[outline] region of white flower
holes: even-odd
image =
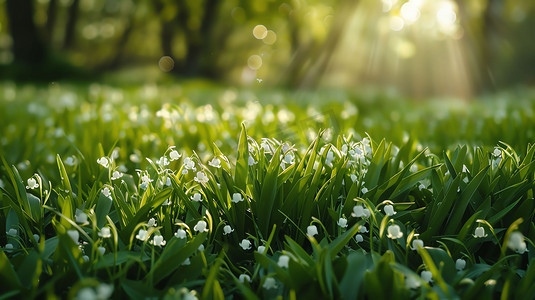
[[[369,190],[365,187],[364,186],[361,190],[362,194],[366,194],[368,191]]]
[[[182,155],[177,152],[179,151],[175,150],[172,150],[169,154],[170,159],[171,161],[178,160]]]
[[[496,148],[496,150],[495,148],[492,154],[493,154],[493,156],[497,157],[501,157],[502,153],[500,149]]]
[[[312,237],[313,236],[318,234],[318,230],[316,226],[315,225],[311,225],[307,227],[307,235]]]
[[[32,177],[27,180],[27,184],[26,189],[35,189],[39,187],[39,184],[38,184],[36,179]]]
[[[263,283],[263,288],[268,289],[273,289],[277,288],[276,282],[274,278],[268,277],[267,279],[266,277],[264,284]]]
[[[156,161],[157,164],[161,166],[168,166],[170,163],[168,159],[166,158],[168,157],[163,156],[161,157],[160,158],[160,159]]]
[[[106,284],[102,283],[98,285],[96,289],[97,291],[97,299],[110,299],[114,289],[114,286],[110,284]]]
[[[239,244],[239,246],[241,246],[243,250],[249,250],[251,247],[251,242],[249,240],[245,239],[243,239]]]
[[[97,163],[101,165],[105,168],[108,168],[110,163],[109,159],[106,157],[102,157],[98,159],[97,158]]]
[[[104,255],[106,251],[107,250],[103,247],[99,246],[98,248],[97,246],[97,249],[101,255]]]
[[[106,197],[111,199],[112,198],[111,195],[111,191],[109,187],[104,187],[101,192],[102,192],[102,194]]]
[[[141,188],[146,189],[151,182],[153,182],[152,178],[151,180],[150,178],[147,174],[143,174],[141,177],[141,182],[142,182],[140,186]]]
[[[334,156],[334,152],[330,150],[327,153],[326,160],[325,158],[325,163],[330,166],[332,166],[332,161],[333,161],[335,157]]]
[[[85,255],[83,255],[82,258],[84,262],[88,262],[89,260],[89,256]]]
[[[123,173],[119,172],[121,171],[115,170],[112,174],[112,175],[111,179],[114,180],[121,178],[123,175]]]
[[[200,232],[208,232],[209,230],[207,228],[208,224],[205,221],[201,220],[200,221],[199,220],[195,226],[194,225],[194,230]]]
[[[180,239],[185,239],[187,236],[187,232],[184,230],[180,228],[179,228],[175,234],[176,237]]]
[[[194,179],[196,182],[203,183],[207,183],[209,179],[208,178],[205,172],[199,171]]]
[[[266,250],[266,247],[264,246],[258,246],[257,252],[261,254],[264,254]]]
[[[166,243],[162,235],[160,235],[158,234],[154,236],[152,242],[151,240],[151,244],[155,245],[156,246],[164,246]]]
[[[16,237],[18,233],[18,230],[14,228],[10,228],[6,233],[8,235],[14,237]]]
[[[420,287],[420,281],[416,278],[413,276],[408,276],[405,278],[405,282],[406,288],[411,289],[415,289],[419,287]]]
[[[246,282],[244,281],[251,282],[251,279],[249,275],[245,274],[241,274],[239,277],[239,281],[242,283]]]
[[[358,205],[354,206],[352,214],[353,217],[364,218],[368,218],[371,214],[372,213],[368,210],[370,209],[365,208],[361,205]]]
[[[393,205],[388,204],[384,206],[384,211],[386,215],[391,216],[395,215],[397,213],[394,209]]]
[[[286,255],[281,255],[278,260],[278,266],[282,268],[288,268],[288,264],[289,264],[290,257]]]
[[[5,245],[4,248],[7,249],[11,250],[14,249],[14,248],[13,244],[9,243]]]
[[[367,228],[365,228],[367,227],[363,225],[359,227],[359,232],[362,233],[367,233],[369,232]]]
[[[188,259],[187,257],[185,261],[184,259],[184,262],[180,265],[190,265],[191,263],[189,256]]]
[[[234,229],[232,229],[230,225],[225,225],[223,229],[223,234],[226,235],[227,235],[234,231]]]
[[[203,244],[201,244],[198,248],[199,251],[202,252],[206,249],[205,248]]]
[[[387,237],[391,238],[392,239],[398,239],[402,237],[403,235],[403,233],[398,225],[394,224],[395,225],[390,225],[388,228],[388,232]]]
[[[421,277],[424,281],[430,283],[428,282],[433,282],[432,276],[432,272],[430,271],[422,271],[421,273]]]
[[[343,228],[346,228],[348,226],[347,221],[347,219],[346,219],[342,217],[342,218],[339,219],[337,223],[337,225]]]
[[[482,227],[476,227],[475,231],[473,236],[476,238],[481,238],[486,237],[489,235],[485,234],[485,229]]]
[[[190,198],[191,200],[197,202],[201,202],[203,201],[202,197],[200,193],[196,193],[191,197]]]
[[[525,242],[523,234],[521,232],[515,231],[510,234],[508,242],[508,247],[514,251],[520,254],[522,254],[529,250],[527,250],[527,247],[526,242]]]
[[[358,178],[355,174],[351,174],[350,177],[350,179],[353,181],[351,182],[356,182]]]
[[[244,200],[243,196],[239,193],[233,193],[231,201],[235,203],[240,203],[238,202],[244,201]]]
[[[190,157],[186,157],[184,160],[183,164],[184,168],[182,172],[182,174],[187,174],[188,172],[188,170],[196,171],[195,163]]]
[[[77,164],[77,160],[75,156],[70,156],[65,159],[64,163],[69,166],[73,166]]]
[[[208,163],[209,165],[216,168],[220,168],[221,166],[221,160],[219,158],[215,157],[210,161]]]
[[[364,240],[362,235],[360,234],[356,234],[355,239],[357,243],[363,242],[363,240]]]
[[[67,233],[76,244],[78,244],[79,240],[79,232],[76,230],[67,230]]]
[[[36,243],[39,243],[40,237],[38,234],[33,234],[34,239]]]
[[[424,244],[423,240],[419,239],[414,239],[412,242],[412,248],[410,249],[414,250],[418,250],[419,248],[423,248],[424,246]]]
[[[143,241],[147,239],[148,235],[148,231],[144,230],[145,229],[140,229],[137,235],[136,234],[136,238]]]
[[[251,154],[249,154],[248,161],[248,165],[251,166],[257,163],[254,158],[253,158]]]
[[[85,300],[93,300],[98,299],[97,296],[97,295],[93,288],[89,287],[84,287],[79,290],[76,295],[76,299]]]
[[[457,259],[456,262],[456,268],[458,271],[462,271],[465,267],[466,265],[466,261],[463,259]]]
[[[157,222],[155,218],[150,218],[147,224],[148,224],[149,227],[157,227]]]
[[[104,227],[100,230],[102,231],[98,233],[98,237],[99,236],[103,238],[110,238],[111,236],[111,232],[109,227]]]

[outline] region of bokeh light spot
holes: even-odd
[[[395,31],[399,31],[403,29],[405,21],[400,17],[396,16],[390,18],[390,26],[391,30]]]
[[[158,64],[161,71],[166,72],[170,72],[174,67],[174,60],[169,56],[164,56],[162,57],[161,57]]]
[[[263,42],[267,45],[271,45],[275,43],[277,39],[277,36],[275,32],[271,30],[268,30],[266,35],[263,39]]]
[[[267,35],[268,32],[266,27],[263,25],[256,25],[253,30],[253,34],[256,39],[264,39]]]
[[[407,21],[412,22],[413,22],[417,21],[420,17],[420,10],[416,4],[411,2],[406,2],[408,3],[403,4],[400,11],[402,18]]]
[[[258,55],[251,55],[248,59],[247,63],[250,69],[255,70],[259,69],[262,65],[262,58]]]

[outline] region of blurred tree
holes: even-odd
[[[63,49],[68,49],[72,47],[75,41],[76,33],[76,26],[78,21],[79,13],[79,6],[80,0],[73,0],[68,10],[67,22],[66,24],[63,45]]]
[[[43,62],[45,55],[45,51],[43,43],[37,33],[36,27],[33,18],[34,8],[31,0],[6,0],[6,8],[11,36],[13,41],[13,53],[15,62],[34,64]]]

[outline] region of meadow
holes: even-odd
[[[172,299],[417,299],[535,298],[534,191],[535,169],[535,91],[528,89],[507,90],[469,101],[450,99],[418,100],[406,99],[389,90],[351,91],[337,90],[289,91],[263,88],[237,89],[200,82],[129,87],[100,84],[0,84],[0,248],[0,298],[137,299],[157,298]]]

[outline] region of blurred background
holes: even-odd
[[[0,79],[22,81],[49,81],[61,79],[90,81],[111,79],[133,84],[199,78],[229,85],[301,88],[331,87],[356,88],[369,87],[392,88],[410,97],[451,96],[466,99],[505,88],[535,85],[535,1],[525,0],[298,0],[14,0],[0,0]]]

